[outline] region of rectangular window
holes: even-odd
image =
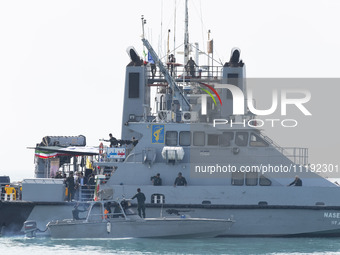
[[[203,132],[194,132],[193,137],[193,145],[196,146],[204,146],[205,144],[205,133]]]
[[[244,184],[244,173],[242,172],[233,172],[232,174],[231,183],[232,185],[239,186],[243,186]]]
[[[257,147],[267,147],[268,145],[268,144],[264,139],[257,135],[253,133],[251,133],[250,138],[250,146]]]
[[[191,132],[189,131],[181,131],[179,134],[179,142],[180,146],[190,146],[191,144]]]
[[[239,87],[238,83],[239,77],[240,76],[236,73],[229,73],[227,79],[228,84],[231,84],[236,86]]]
[[[140,74],[138,73],[129,73],[129,84],[128,97],[131,98],[139,98],[139,79]]]
[[[247,172],[246,175],[246,185],[249,186],[256,186],[258,182],[258,173],[256,172]]]
[[[235,140],[235,144],[239,146],[247,146],[248,140],[248,133],[246,132],[237,132],[236,135]]]
[[[231,142],[234,138],[234,133],[232,132],[223,132],[223,134],[219,136],[219,144],[220,146],[224,146],[227,147],[231,145]]]
[[[229,73],[227,79],[227,83],[230,84],[234,85],[238,87],[239,87],[238,80],[240,79],[238,79],[239,77],[237,73]],[[229,91],[231,90],[227,90],[227,99],[232,99],[233,97],[231,92]]]
[[[169,146],[177,146],[177,144],[178,132],[176,131],[167,131],[166,134],[166,145]]]
[[[214,146],[218,145],[219,137],[219,135],[215,134],[208,134],[208,146]]]

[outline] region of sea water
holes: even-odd
[[[146,254],[150,255],[163,254],[236,254],[273,254],[277,255],[290,254],[321,254],[325,255],[340,254],[340,238],[218,238],[196,239],[95,239],[67,239],[33,238],[32,239],[21,237],[2,237],[0,240],[0,251],[2,255],[41,255],[58,254],[62,255],[69,254],[76,255],[80,254],[84,255],[121,254]]]

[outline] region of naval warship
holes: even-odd
[[[165,57],[159,57],[147,39],[143,35],[142,42],[148,53],[148,59],[142,59],[133,47],[126,49],[131,61],[126,65],[124,101],[120,140],[110,146],[86,147],[86,138],[82,136],[74,137],[47,136],[35,147],[36,159],[35,179],[27,179],[22,182],[21,200],[0,202],[0,222],[2,233],[21,233],[24,221],[36,221],[39,228],[43,230],[48,222],[71,217],[71,211],[76,202],[65,202],[65,185],[63,179],[52,178],[58,170],[66,173],[82,170],[87,175],[92,172],[96,174],[94,188],[82,192],[89,197],[77,196],[76,200],[92,200],[109,198],[131,198],[139,187],[146,196],[146,217],[155,217],[167,213],[180,215],[186,211],[193,217],[227,219],[232,218],[237,223],[221,236],[340,236],[340,190],[338,186],[309,169],[307,148],[285,148],[278,145],[264,134],[261,128],[261,122],[250,108],[244,62],[240,59],[240,49],[233,49],[229,62],[221,63],[212,59],[212,40],[206,55],[209,63],[205,65],[199,65],[199,48],[189,42],[188,25],[188,12],[186,7],[185,15],[184,60],[177,62],[170,51]],[[162,185],[154,185],[154,177],[158,175],[162,178]],[[174,180],[180,173],[187,181],[179,183]],[[301,180],[289,186],[294,178]]]

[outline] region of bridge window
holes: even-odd
[[[208,134],[208,138],[207,145],[210,146],[218,145],[219,139],[219,135],[215,134]]]
[[[268,143],[262,138],[256,134],[252,133],[251,132],[250,139],[250,146],[255,147],[267,147],[268,145]]]
[[[272,183],[271,180],[270,180],[263,175],[261,175],[259,179],[259,182],[260,186],[271,186]]]
[[[177,142],[178,132],[176,131],[167,131],[166,134],[166,145],[169,146],[177,146]]]
[[[258,173],[256,172],[247,172],[246,175],[246,185],[249,186],[256,186],[258,182]]]
[[[204,146],[205,144],[205,133],[203,132],[194,132],[193,137],[193,145],[196,146]]]
[[[190,146],[191,144],[191,132],[189,131],[181,131],[179,134],[179,142],[180,146]]]
[[[221,146],[225,146],[227,147],[231,145],[231,142],[234,138],[234,133],[232,132],[223,132],[223,134],[219,136],[219,145]]]
[[[236,135],[235,140],[235,144],[239,146],[247,146],[248,140],[248,133],[246,132],[237,132]]]
[[[238,172],[234,172],[232,173],[231,184],[237,186],[243,186],[244,184],[244,173],[239,171]]]

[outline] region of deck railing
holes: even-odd
[[[195,68],[195,70],[194,77],[191,76],[190,72],[185,70],[182,65],[178,67],[174,67],[174,68],[172,73],[169,66],[168,69],[171,76],[175,79],[176,82],[181,82],[181,81],[190,79],[191,80],[212,80],[221,79],[222,77],[222,66],[199,66]],[[165,82],[165,78],[161,72],[160,73],[157,67],[155,74],[153,76],[150,66],[147,70],[147,77],[149,80],[153,80],[157,82],[161,82],[161,81]]]
[[[274,147],[281,153],[289,159],[295,164],[306,166],[308,165],[308,148],[296,147],[282,147],[277,144],[267,136],[262,136],[266,141]]]
[[[78,188],[78,192],[76,192],[76,195],[75,200],[80,201],[93,201],[94,197],[95,189],[96,185],[88,185],[84,186],[79,186]]]

